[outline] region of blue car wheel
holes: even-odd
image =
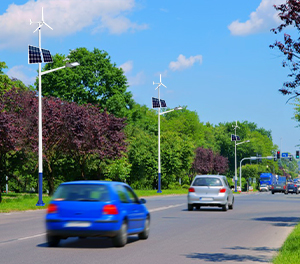
[[[118,233],[115,237],[112,238],[113,245],[116,247],[124,247],[126,245],[127,241],[127,225],[125,221],[123,221],[123,222],[120,229]]]
[[[140,240],[141,239],[147,239],[149,235],[150,227],[150,221],[149,217],[148,217],[145,222],[145,226],[143,232],[138,234]]]

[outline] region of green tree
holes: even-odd
[[[128,146],[128,159],[132,167],[131,168],[130,178],[128,180],[132,187],[136,189],[152,189],[156,188],[157,184],[157,175],[158,169],[157,160],[158,150],[157,137],[149,134],[141,129],[137,127],[131,127],[130,138],[128,138],[130,143]]]
[[[162,189],[166,188],[172,183],[176,181],[178,182],[179,178],[183,178],[187,173],[191,167],[195,156],[194,151],[194,146],[187,136],[180,136],[177,132],[169,131],[165,131],[161,136],[161,167],[162,175],[161,173],[162,181]]]
[[[47,74],[42,78],[43,86],[43,96],[53,96],[69,102],[75,102],[79,104],[85,104],[90,103],[94,105],[98,105],[103,109],[107,109],[108,112],[118,117],[124,117],[128,109],[132,107],[133,103],[132,94],[126,90],[128,89],[127,80],[122,69],[116,67],[116,64],[111,62],[111,59],[107,52],[94,48],[94,51],[89,51],[85,48],[78,48],[71,51],[67,57],[63,55],[57,54],[53,57],[53,63],[49,63],[44,66],[43,70],[48,70],[64,66],[67,58],[67,62],[79,62],[80,66],[71,69],[69,68],[52,73]],[[38,79],[35,84],[38,88]]]

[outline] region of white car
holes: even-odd
[[[267,191],[268,193],[269,189],[267,184],[261,184],[259,188],[259,190],[260,192]]]
[[[194,179],[189,189],[188,198],[188,210],[191,211],[195,208],[199,210],[201,206],[208,206],[221,207],[223,211],[227,211],[229,209],[233,209],[234,200],[234,196],[230,187],[227,180],[226,176],[220,175],[197,175]]]

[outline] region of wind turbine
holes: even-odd
[[[34,23],[35,23],[39,24],[38,28],[32,33],[35,33],[38,29],[39,31],[44,24],[52,30],[54,30],[44,21],[43,10],[43,6],[42,8],[42,21],[38,22],[33,22],[30,18],[30,25]]]

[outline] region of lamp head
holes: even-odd
[[[72,62],[70,63],[66,63],[66,67],[70,68],[75,67],[81,65],[77,62]]]
[[[179,110],[183,109],[183,108],[179,106],[180,107],[175,107],[174,110]]]

